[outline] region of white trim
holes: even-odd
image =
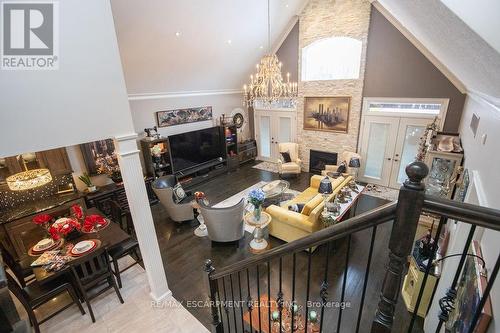
[[[394,112],[369,112],[369,104],[373,102],[377,102],[402,103],[432,103],[441,104],[440,114],[438,115],[439,119],[439,129],[442,130],[445,122],[449,104],[449,98],[419,98],[403,97],[399,98],[389,97],[364,97],[363,100],[361,121],[363,122],[365,116],[371,116],[369,115],[378,116],[398,117],[409,118],[427,118],[431,119],[436,116],[428,114],[412,113],[408,113],[404,112],[400,113]]]
[[[153,300],[153,301],[157,302],[161,302],[165,300],[165,299],[169,297],[173,297],[171,290],[168,290],[167,292],[162,295],[158,296],[159,297],[155,296],[152,292],[150,292],[150,296]]]
[[[485,207],[489,207],[487,199],[483,189],[482,183],[479,172],[478,170],[469,170],[469,173],[472,173],[472,177],[470,177],[470,180],[469,187],[466,194],[464,202],[465,202],[469,203],[469,199],[471,191],[471,189],[472,185],[475,189],[478,201],[478,205]]]
[[[135,139],[139,136],[138,135],[137,133],[131,133],[129,134],[128,134],[117,136],[114,138],[118,141],[121,142],[129,140]]]
[[[280,37],[272,49],[272,54],[275,54],[279,49],[282,45],[295,25],[298,21],[300,16],[296,15],[292,17],[283,33],[280,36]]]
[[[422,44],[409,30],[405,28],[403,24],[396,18],[381,4],[376,0],[369,0],[372,4],[386,19],[408,39],[430,62],[462,93],[468,92],[465,86],[449,69]]]
[[[210,90],[190,91],[168,92],[149,93],[145,93],[129,94],[128,97],[129,101],[142,100],[158,99],[169,98],[188,97],[197,96],[220,95],[233,94],[243,94],[243,91],[240,89],[222,89],[220,90]]]

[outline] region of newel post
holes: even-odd
[[[389,262],[386,268],[386,272],[375,317],[372,326],[371,333],[390,333],[394,318],[395,307],[397,303],[401,286],[402,279],[407,268],[407,258],[411,254],[417,227],[423,204],[425,187],[422,181],[428,174],[428,167],[422,162],[413,162],[406,167],[406,173],[408,178],[400,189],[397,206],[396,217],[393,225],[389,243]]]
[[[210,301],[210,306],[212,318],[212,332],[217,333],[222,333],[223,329],[222,324],[219,317],[217,301],[217,296],[216,298],[217,290],[217,281],[212,279],[211,276],[215,271],[215,270],[210,259],[206,259],[204,267],[204,270],[207,274],[208,285]]]

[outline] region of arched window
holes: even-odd
[[[302,81],[327,80],[354,79],[359,79],[360,63],[362,48],[362,41],[348,37],[330,37],[313,42],[302,49],[302,71],[301,75]]]

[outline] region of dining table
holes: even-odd
[[[109,225],[97,232],[87,233],[82,233],[77,237],[68,241],[66,241],[64,246],[70,243],[74,245],[81,241],[93,239],[94,241],[96,239],[100,241],[100,247],[110,248],[130,238],[129,234],[122,230],[119,224],[113,221],[110,221]],[[95,251],[91,251],[66,263],[62,269],[55,271],[48,271],[42,266],[33,267],[33,272],[36,280],[41,283],[45,283],[67,273],[72,264],[85,260],[85,257],[93,253]],[[95,207],[86,210],[87,215],[97,214],[102,216],[106,216]],[[32,257],[34,262],[38,257]]]

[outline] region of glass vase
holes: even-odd
[[[262,206],[260,205],[258,206],[254,206],[253,217],[254,215],[254,220],[258,222],[260,221],[261,217],[262,210]]]

